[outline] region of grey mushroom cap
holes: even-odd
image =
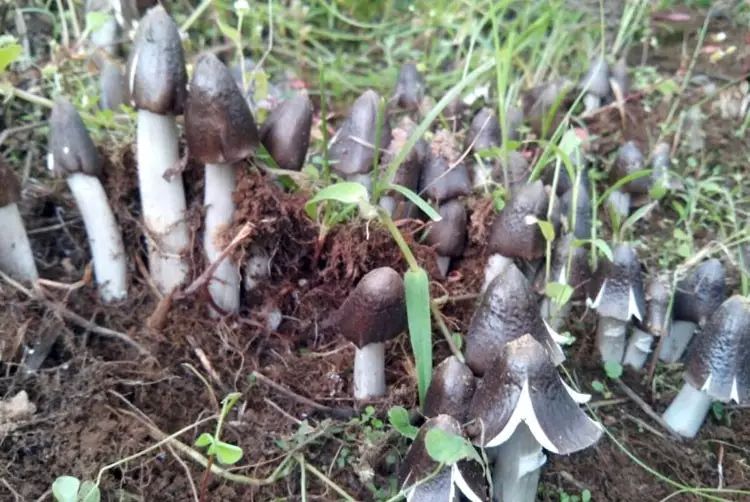
[[[373,146],[376,140],[377,120],[380,97],[374,90],[367,90],[353,104],[347,118],[336,133],[328,152],[332,163],[332,168],[342,176],[347,176],[367,173],[372,169],[374,156]],[[390,130],[386,120],[384,120],[381,135],[381,148],[386,148],[390,139]]]
[[[463,162],[451,168],[451,163],[448,157],[434,153],[429,154],[426,162],[422,170],[419,184],[421,193],[429,199],[439,203],[471,193],[471,183],[468,170]]]
[[[557,112],[548,125],[547,132],[554,131],[561,121],[566,108],[568,95],[572,87],[570,82],[564,79],[560,79],[549,83],[541,85],[531,89],[523,95],[523,110],[526,118],[533,131],[538,135],[542,134],[544,125],[551,110],[555,108]]]
[[[414,146],[407,155],[406,159],[401,163],[393,177],[392,183],[406,187],[413,191],[417,190],[422,170],[427,158],[429,148],[425,139],[419,138]],[[385,170],[392,160],[396,157],[415,130],[417,126],[408,116],[403,116],[398,125],[391,130],[391,137],[387,149],[382,158],[381,167]]]
[[[546,242],[536,220],[546,220],[548,205],[548,193],[541,181],[537,181],[523,186],[513,193],[510,200],[499,214],[495,218],[490,229],[489,246],[490,253],[498,253],[507,257],[531,260],[545,256]],[[554,215],[551,222],[556,229],[559,225],[559,218]]]
[[[114,62],[107,60],[103,62],[100,74],[100,99],[99,104],[102,109],[117,110],[125,101],[125,81],[120,66]]]
[[[712,258],[701,263],[689,272],[688,276],[677,283],[674,300],[673,313],[673,319],[689,321],[701,325],[706,321],[726,298],[726,283],[725,270],[722,264],[718,259]]]
[[[512,189],[527,183],[530,173],[529,164],[524,155],[517,151],[510,151],[507,155],[507,161],[501,158],[492,172],[492,177],[495,182],[505,184],[505,177],[507,173],[507,184]]]
[[[628,141],[620,147],[618,151],[614,169],[615,181],[621,179],[645,168],[645,159],[640,149],[634,141]],[[650,177],[646,176],[631,181],[625,184],[622,188],[624,191],[637,194],[647,194],[651,187],[651,181]]]
[[[156,5],[147,12],[140,22],[134,42],[134,48],[129,59],[128,78],[131,101],[137,109],[144,109],[160,115],[178,115],[182,113],[187,91],[187,75],[179,29],[162,5]]]
[[[639,320],[643,320],[646,312],[645,303],[645,297],[641,272],[641,266],[634,248],[627,244],[623,243],[616,246],[613,251],[613,261],[601,263],[592,282],[595,298],[591,305],[601,317],[613,318],[625,322],[634,317]]]
[[[206,164],[215,164],[234,163],[250,155],[258,142],[258,131],[248,106],[240,90],[237,86],[228,68],[213,54],[207,53],[200,56],[196,64],[185,109],[185,137],[191,156]]]
[[[438,211],[442,219],[437,222],[432,222],[426,234],[425,244],[434,246],[437,254],[441,256],[458,257],[462,255],[466,244],[467,234],[467,213],[463,202],[458,199],[453,199],[446,202],[439,207]]]
[[[395,91],[393,98],[399,107],[411,110],[418,109],[424,97],[425,89],[425,83],[415,64],[411,63],[405,63],[400,69]]]
[[[471,148],[472,152],[478,152],[485,149],[500,146],[502,138],[501,133],[501,128],[495,113],[490,108],[484,107],[477,112],[472,120],[466,139],[465,149]]]
[[[581,84],[581,88],[601,98],[605,98],[610,93],[609,72],[609,66],[606,60],[603,56],[598,56],[591,61],[588,72],[584,77]]]
[[[263,144],[280,168],[288,170],[299,171],[303,166],[308,149],[311,132],[313,109],[310,99],[305,95],[298,95],[283,102],[272,111],[264,123],[260,131],[260,137]]]
[[[466,363],[476,375],[480,376],[488,372],[506,344],[526,334],[530,334],[541,343],[549,353],[549,357],[556,365],[564,360],[564,354],[553,338],[551,331],[541,318],[537,299],[524,275],[512,264],[503,269],[499,275],[490,282],[473,316],[465,337],[465,357]]]
[[[702,390],[714,399],[726,402],[732,400],[738,403],[744,403],[750,400],[750,299],[736,294],[728,299],[713,313],[689,354],[686,364],[685,380],[694,387]]]
[[[333,323],[341,334],[359,348],[363,347],[372,343],[382,343],[394,337],[406,329],[407,324],[404,285],[400,274],[389,267],[381,267],[368,272],[359,282],[333,316]]]
[[[21,190],[21,185],[16,175],[4,159],[0,158],[0,207],[4,207],[17,202],[20,200]]]
[[[487,447],[502,444],[510,437],[521,421],[525,422],[538,442],[546,449],[556,454],[569,454],[593,445],[602,436],[602,428],[582,411],[572,393],[562,381],[543,346],[530,335],[524,335],[506,345],[477,386],[469,411],[469,419],[477,419],[477,434],[473,440]]]
[[[573,199],[574,193],[573,186],[561,196],[561,212],[566,216],[570,231],[579,239],[590,239],[592,232],[592,204],[590,195],[585,183],[581,182],[576,195],[575,208]],[[575,212],[575,222],[573,226],[573,212]]]
[[[667,278],[657,276],[650,280],[646,290],[646,294],[648,299],[647,312],[644,324],[649,333],[655,336],[665,336],[668,332],[670,323],[669,308],[671,297],[671,292]]]
[[[56,175],[61,176],[77,173],[81,173],[97,177],[101,172],[101,160],[94,144],[79,114],[73,105],[65,99],[60,98],[55,101],[49,121],[49,167]]]
[[[588,284],[592,279],[592,272],[589,264],[587,247],[586,249],[585,245],[574,246],[575,237],[571,234],[566,234],[555,242],[551,271],[551,281],[569,285],[573,288],[573,294],[571,298],[575,300],[579,300],[585,298]],[[540,269],[539,278],[540,278],[538,290],[543,288],[544,271]]]
[[[462,423],[465,421],[466,415],[475,387],[475,378],[470,368],[465,364],[461,362],[454,356],[449,356],[434,369],[430,385],[425,396],[423,412],[426,417],[433,417],[443,414],[451,416]]]

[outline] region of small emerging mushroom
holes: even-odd
[[[17,177],[4,160],[0,157],[0,226],[3,232],[3,237],[0,241],[0,270],[18,280],[33,283],[38,279],[38,273],[30,243],[26,231],[17,203],[20,199],[21,186]]]
[[[380,182],[403,186],[414,192],[417,191],[423,167],[426,161],[428,153],[428,146],[424,139],[419,138],[404,160],[398,167],[392,179],[386,179],[385,172],[391,161],[396,157],[415,130],[417,125],[407,116],[403,116],[397,126],[392,129],[390,142],[383,156],[381,164]],[[380,196],[379,205],[390,215],[395,219],[408,217],[412,215],[414,205],[399,192],[387,190]]]
[[[627,183],[619,189],[612,192],[608,201],[610,208],[616,212],[620,218],[626,218],[630,212],[630,208],[635,205],[633,198],[636,197],[647,195],[651,187],[651,179],[648,177],[640,177]],[[613,172],[614,181],[624,178],[632,174],[645,168],[645,160],[643,154],[634,141],[628,141],[619,148]]]
[[[668,312],[671,295],[670,290],[665,278],[656,276],[650,281],[646,289],[647,305],[646,317],[643,324],[644,330],[634,325],[623,359],[623,365],[629,365],[638,371],[642,368],[651,352],[651,345],[655,336],[662,336],[669,331],[669,321]]]
[[[100,97],[99,104],[101,109],[108,110],[118,110],[121,105],[125,102],[125,83],[123,75],[119,65],[111,61],[107,60],[102,63],[100,74]]]
[[[491,174],[493,181],[506,187],[512,192],[516,191],[527,183],[530,173],[529,163],[524,155],[517,151],[511,151],[503,158],[499,159]]]
[[[407,328],[404,286],[401,276],[390,267],[381,267],[368,272],[360,281],[334,315],[334,324],[342,335],[356,346],[354,366],[354,395],[357,400],[371,399],[385,395],[385,341],[390,340]]]
[[[435,246],[435,251],[437,255],[437,264],[442,277],[446,277],[450,266],[451,258],[460,257],[463,253],[467,238],[467,216],[464,204],[461,200],[453,199],[442,204],[438,210],[441,220],[430,224],[426,234],[425,244]]]
[[[523,112],[534,133],[539,137],[546,137],[558,127],[565,113],[567,97],[572,87],[570,81],[559,79],[536,87],[523,94]]]
[[[495,113],[492,109],[485,107],[478,111],[472,120],[465,142],[465,149],[471,149],[471,151],[476,152],[490,148],[500,146],[502,138],[501,133],[501,128]]]
[[[93,259],[94,273],[102,301],[109,302],[121,300],[127,296],[127,263],[121,233],[103,187],[98,177],[101,173],[101,160],[94,144],[80,116],[72,104],[63,99],[58,99],[53,108],[50,120],[48,166],[56,175],[65,177],[83,219]]]
[[[460,160],[460,152],[450,131],[442,130],[435,133],[425,164],[422,169],[419,186],[419,193],[432,201],[439,203],[471,193],[472,186],[467,168],[464,162]]]
[[[689,354],[684,375],[685,384],[663,415],[664,420],[673,430],[686,437],[695,437],[709,410],[713,401],[744,403],[750,398],[750,300],[736,294],[724,302],[712,315],[706,325],[703,334]]]
[[[588,188],[585,182],[581,182],[578,187],[575,204],[573,200],[574,192],[574,187],[572,187],[563,194],[561,198],[561,211],[566,217],[568,227],[568,231],[572,232],[576,238],[584,240],[591,239],[592,231],[592,203]]]
[[[475,378],[470,368],[465,364],[459,361],[456,356],[450,356],[444,360],[434,369],[430,385],[425,396],[423,412],[426,417],[435,417],[442,414],[451,416],[463,424],[475,387]]]
[[[306,95],[298,95],[283,102],[272,111],[264,123],[260,131],[260,137],[263,144],[273,159],[281,169],[299,171],[304,164],[310,140],[313,111],[312,103]]]
[[[591,270],[589,265],[587,248],[580,245],[574,245],[575,237],[571,234],[566,234],[556,242],[553,256],[550,281],[571,287],[573,291],[570,300],[579,300],[585,297],[587,284],[591,279]],[[540,310],[542,316],[554,330],[560,329],[571,310],[571,302],[569,301],[563,305],[559,305],[552,299],[546,296],[542,302]],[[544,276],[543,271],[540,271],[540,275],[543,283]],[[542,284],[539,289],[544,288]]]
[[[604,56],[598,56],[592,60],[588,71],[581,83],[581,87],[586,93],[583,100],[586,114],[599,108],[604,102],[610,93],[609,70],[609,66]]]
[[[400,69],[393,99],[399,107],[408,110],[418,110],[424,97],[425,89],[425,83],[415,64],[411,63],[405,63]]]

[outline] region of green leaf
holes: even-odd
[[[225,24],[221,20],[217,18],[217,23],[220,30],[224,36],[225,36],[236,45],[239,45],[241,42],[241,37],[239,32],[234,28]]]
[[[442,464],[451,465],[463,459],[473,459],[481,463],[481,459],[473,446],[464,437],[435,428],[428,431],[425,437],[425,445],[428,453],[433,460]]]
[[[545,294],[558,305],[561,306],[567,304],[570,300],[574,291],[570,285],[556,282],[549,282],[545,287]]]
[[[96,11],[91,11],[86,14],[85,23],[85,30],[90,33],[95,31],[102,27],[108,21],[113,17],[106,12]]]
[[[613,192],[632,181],[642,178],[647,177],[651,175],[652,171],[651,169],[644,169],[642,170],[636,171],[618,180],[611,186],[601,195],[597,201],[597,207],[601,206],[608,198],[612,192]]]
[[[658,203],[658,201],[652,201],[652,202],[643,206],[639,208],[628,217],[624,222],[620,228],[620,235],[622,236],[627,229],[634,226],[637,222],[646,216]]]
[[[402,435],[413,440],[416,436],[419,429],[410,423],[408,411],[404,407],[398,406],[394,406],[389,410],[388,415],[389,421],[392,427]]]
[[[340,182],[326,187],[321,190],[306,204],[305,209],[308,215],[314,216],[314,206],[323,201],[332,200],[344,203],[361,205],[368,202],[369,197],[367,189],[362,184],[354,182]]]
[[[495,211],[499,212],[503,210],[506,204],[506,193],[505,188],[501,186],[493,190],[492,194],[491,194]]]
[[[404,275],[405,290],[408,324],[411,345],[414,356],[417,373],[417,381],[420,404],[423,404],[425,395],[430,382],[432,371],[432,340],[430,308],[429,280],[424,268],[408,269]]]
[[[613,253],[610,247],[605,240],[598,239],[575,240],[574,243],[576,247],[580,247],[582,245],[587,243],[591,243],[596,249],[610,261],[613,261]]]
[[[214,442],[214,438],[211,434],[204,432],[197,438],[194,444],[195,446],[203,448],[212,445]]]
[[[667,194],[668,190],[667,186],[663,181],[659,180],[659,181],[655,182],[649,191],[649,195],[652,199],[656,200],[660,200]]]
[[[225,417],[240,398],[242,394],[238,392],[234,392],[227,395],[222,399],[222,403],[221,416]]]
[[[591,382],[591,386],[593,390],[599,393],[603,393],[605,389],[604,385],[601,381],[597,380],[595,380]]]
[[[583,489],[581,493],[581,502],[589,502],[592,500],[592,496],[590,490],[586,489]]]
[[[99,502],[101,498],[101,494],[98,485],[91,481],[84,481],[79,490],[78,495],[78,500],[81,502]]]
[[[604,369],[607,377],[614,380],[620,378],[623,372],[623,368],[621,364],[617,362],[613,361],[608,361],[604,363]]]
[[[215,445],[214,452],[218,461],[224,465],[232,465],[238,462],[243,457],[243,450],[238,446],[228,443],[219,440]]]
[[[535,222],[539,227],[544,237],[547,242],[554,241],[555,237],[555,233],[554,226],[549,222],[544,220],[540,220],[535,218]]]
[[[433,221],[437,222],[442,220],[442,218],[437,211],[430,206],[427,202],[414,192],[406,187],[396,184],[389,184],[386,188],[399,192],[407,198],[413,203],[426,215]]]
[[[11,43],[0,47],[0,72],[3,72],[9,65],[15,61],[22,52],[22,48],[21,45],[15,43]]]
[[[52,483],[52,493],[57,502],[77,502],[79,489],[81,484],[78,478],[71,476],[60,476]]]

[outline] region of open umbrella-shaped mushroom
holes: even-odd
[[[590,396],[578,393],[566,385],[550,360],[548,351],[533,337],[528,334],[507,343],[478,384],[472,400],[468,417],[477,420],[472,426],[471,434],[475,442],[486,448],[498,447],[493,483],[496,488],[495,499],[504,502],[525,502],[535,500],[540,470],[546,459],[541,449],[557,454],[567,455],[593,445],[602,434],[601,426],[589,418],[578,405],[587,401]]]
[[[285,170],[299,171],[303,166],[308,149],[311,132],[313,109],[312,104],[307,96],[301,94],[285,101],[273,109],[261,128],[260,137],[263,144],[279,167]]]
[[[408,110],[418,110],[425,94],[425,84],[424,79],[414,63],[407,63],[402,65],[399,72],[393,99],[399,107]]]
[[[471,193],[472,186],[466,165],[460,158],[460,154],[453,135],[449,131],[441,130],[435,134],[431,143],[427,160],[422,170],[419,186],[420,194],[430,200],[439,204],[452,199]]]
[[[170,293],[186,279],[190,268],[183,254],[191,243],[185,218],[186,204],[182,177],[179,173],[179,140],[175,117],[182,113],[186,92],[187,76],[179,31],[177,26],[160,4],[149,10],[140,22],[129,64],[128,75],[128,86],[131,100],[138,111],[137,126],[137,159],[140,197],[149,246],[149,260],[150,274],[161,293]]]
[[[467,236],[467,216],[464,204],[460,199],[453,199],[441,204],[438,210],[442,220],[430,224],[425,240],[426,244],[435,246],[438,268],[442,276],[446,276],[450,266],[451,259],[462,256],[465,247]]]
[[[406,490],[406,501],[411,502],[460,502],[461,496],[472,502],[484,502],[489,500],[486,482],[481,465],[473,460],[464,460],[443,467],[439,472],[434,473],[441,466],[429,455],[426,443],[427,432],[437,429],[452,435],[461,435],[461,426],[457,419],[448,415],[441,414],[429,419],[423,424],[408,451],[399,469],[399,486]]]
[[[706,324],[703,334],[691,350],[686,363],[683,387],[663,415],[665,422],[681,435],[692,438],[696,435],[708,412],[713,401],[744,403],[750,400],[750,299],[736,295],[728,299],[715,311]]]
[[[394,270],[388,267],[381,267],[368,272],[361,280],[333,316],[333,324],[341,334],[356,346],[354,366],[354,395],[356,399],[361,400],[379,397],[385,394],[385,342],[407,329],[404,285],[401,276]]]
[[[235,206],[232,198],[236,187],[236,170],[232,164],[250,155],[258,141],[258,132],[252,115],[228,68],[214,54],[203,54],[196,64],[185,109],[185,134],[190,154],[205,165],[205,180],[204,203],[206,207],[204,238],[204,250],[211,264],[222,257],[224,231],[231,226]],[[208,285],[213,302],[220,312],[235,313],[239,310],[240,288],[239,265],[229,257],[223,257]]]
[[[613,261],[601,264],[594,281],[596,297],[589,305],[598,312],[597,333],[597,344],[603,362],[615,362],[620,363],[623,357],[626,344],[627,327],[632,318],[643,320],[645,313],[645,302],[640,263],[633,247],[624,243],[616,246],[613,252]]]
[[[703,262],[689,272],[688,276],[677,283],[674,297],[673,320],[671,327],[663,342],[659,355],[660,360],[667,363],[674,363],[680,359],[688,346],[696,330],[703,325],[706,321],[726,298],[725,269],[718,259],[713,258]]]
[[[426,417],[435,417],[442,414],[451,416],[463,424],[475,387],[475,378],[470,368],[465,364],[459,361],[456,356],[450,356],[441,362],[434,370],[424,401],[423,412]]]
[[[634,326],[623,359],[623,364],[628,365],[636,369],[641,369],[645,363],[651,350],[651,345],[655,336],[661,337],[668,333],[670,320],[668,315],[671,292],[668,284],[665,278],[657,276],[650,280],[646,289],[647,305],[647,312],[642,326]]]
[[[94,144],[80,116],[72,104],[65,100],[58,98],[53,108],[50,120],[48,166],[57,176],[64,176],[83,218],[94,263],[94,273],[101,298],[106,302],[121,300],[127,296],[127,271],[126,258],[120,229],[116,221],[103,187],[98,177],[101,173],[101,160]]]
[[[0,242],[0,270],[18,280],[34,283],[38,278],[38,273],[28,236],[17,204],[20,199],[21,191],[21,186],[17,177],[10,167],[0,157],[0,226],[3,230],[4,235]]]

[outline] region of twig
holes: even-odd
[[[624,403],[629,400],[626,398],[617,398],[613,399],[608,399],[591,402],[588,406],[593,409],[596,409],[615,405]]]
[[[0,134],[0,146],[4,143],[7,138],[17,133],[35,129],[47,124],[46,120],[45,121],[37,122],[14,127],[3,130]]]
[[[663,419],[660,415],[655,412],[651,406],[647,403],[620,379],[616,379],[615,381],[621,390],[634,402],[641,408],[643,412],[647,415],[671,435],[677,442],[683,442],[683,438],[671,427]]]
[[[320,404],[313,400],[298,394],[270,379],[257,371],[252,371],[251,376],[262,382],[277,391],[301,403],[311,407],[316,410],[329,414],[340,419],[347,420],[355,415],[354,409],[348,408],[334,408]]]
[[[195,8],[189,17],[180,27],[180,33],[186,33],[190,28],[200,17],[211,4],[213,0],[203,0],[199,6]]]
[[[430,302],[430,307],[434,318],[453,355],[463,364],[465,360],[461,352],[454,343],[452,334],[446,325],[441,311],[435,302]]]
[[[302,466],[341,496],[346,500],[352,502],[356,502],[356,499],[355,499],[338,485],[329,478],[323,473],[313,466],[303,460],[301,462],[298,458],[299,465]]]

